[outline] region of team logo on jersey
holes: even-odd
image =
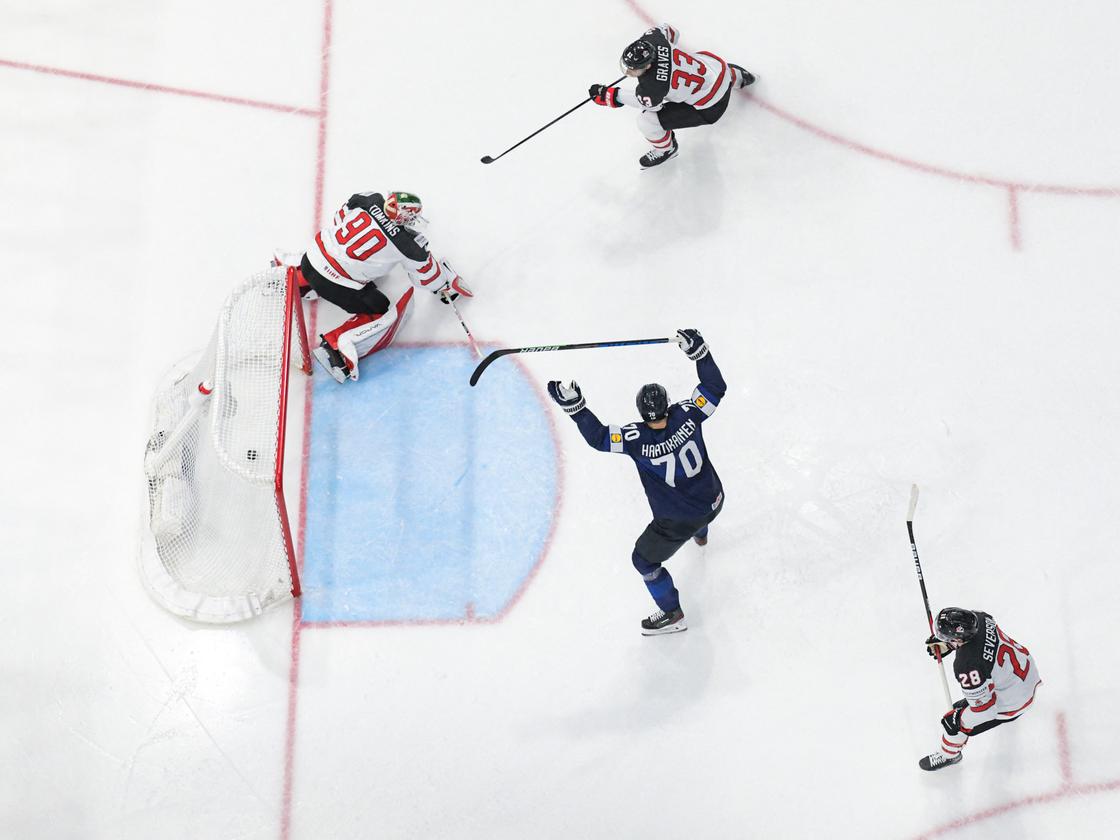
[[[707,403],[706,398],[702,396],[698,396],[694,402],[697,407],[702,409]]]
[[[610,434],[610,441],[616,444],[621,443],[622,439],[621,435],[617,433]]]

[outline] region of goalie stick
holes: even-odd
[[[482,355],[475,341],[471,332],[454,301],[449,295],[443,295],[443,299],[449,304],[457,317],[467,336],[471,348],[476,357],[481,359]]]
[[[919,490],[917,484],[912,484],[907,522],[907,526],[912,553],[924,603],[931,635],[934,635],[933,619],[915,540],[913,525],[913,521],[919,494]],[[953,703],[950,694],[944,667],[944,662],[939,652],[935,649],[935,657],[939,666],[939,670],[946,703],[946,707],[952,707]]]
[[[679,340],[677,336],[669,338],[660,338],[584,343],[560,345],[551,345],[516,348],[506,348],[493,351],[482,360],[470,377],[470,385],[475,386],[486,368],[500,357],[510,354],[613,347],[634,346],[656,344],[675,343]]]

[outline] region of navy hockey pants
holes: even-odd
[[[683,545],[694,536],[706,537],[709,525],[722,511],[722,497],[719,507],[709,515],[696,520],[677,520],[654,518],[636,541],[632,557],[632,562],[636,570],[641,574],[649,592],[661,611],[670,612],[680,608],[679,595],[670,573],[662,565]]]

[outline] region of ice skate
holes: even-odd
[[[652,149],[639,159],[640,166],[644,169],[648,169],[662,164],[673,158],[677,155],[679,148],[675,136],[673,136],[671,146],[665,150]]]
[[[919,765],[922,770],[931,771],[942,769],[946,767],[960,762],[964,756],[960,753],[952,757],[946,756],[943,752],[939,751],[920,759]]]
[[[741,89],[751,85],[756,81],[756,77],[742,67],[738,65],[729,62],[728,64],[738,75],[738,81],[737,88]]]
[[[660,609],[641,622],[642,634],[647,636],[678,632],[686,630],[687,626],[684,615],[680,608],[667,613]]]
[[[702,547],[706,546],[708,542],[708,536],[699,536],[697,535],[692,538],[696,545]]]
[[[324,338],[320,345],[313,350],[313,356],[330,375],[341,385],[349,377],[349,366],[339,351],[330,346]]]

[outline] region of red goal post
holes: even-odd
[[[309,375],[312,367],[302,306],[292,267],[274,267],[251,276],[234,289],[224,304],[209,345],[193,366],[178,365],[163,379],[153,399],[152,428],[144,458],[149,511],[140,554],[141,575],[150,594],[162,606],[179,616],[206,622],[230,622],[250,618],[300,592],[298,565],[284,490],[284,464],[290,376],[293,365]]]

